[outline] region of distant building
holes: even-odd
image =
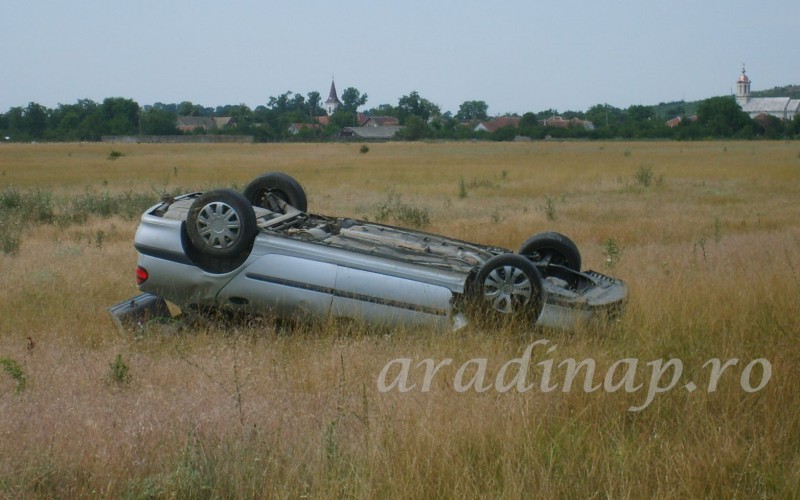
[[[232,117],[205,117],[183,116],[178,116],[176,123],[176,128],[183,132],[191,132],[197,130],[201,130],[207,132],[228,127],[235,127],[235,122]]]
[[[677,116],[667,121],[666,120],[666,124],[669,128],[673,128],[679,126],[682,122],[683,120],[681,116]]]
[[[293,135],[299,134],[302,130],[306,129],[311,130],[319,130],[323,127],[318,123],[292,123],[288,128],[289,133]]]
[[[332,115],[342,104],[338,97],[334,81],[332,79],[329,95],[327,99],[324,104],[324,108],[328,115]]]
[[[399,121],[396,117],[380,116],[371,116],[369,117],[365,117],[364,121],[359,120],[362,127],[376,127],[395,126],[399,126]]]
[[[674,128],[678,126],[685,120],[687,120],[691,123],[698,121],[697,115],[692,115],[688,117],[677,116],[667,121],[666,120],[666,125],[670,128]]]
[[[495,118],[489,121],[482,121],[477,123],[473,130],[478,131],[494,132],[505,127],[518,127],[521,119],[518,117],[504,116]]]
[[[394,125],[388,125],[386,126],[374,126],[352,127],[345,127],[341,130],[339,135],[344,138],[351,137],[366,140],[386,140],[395,138],[396,134],[404,128],[402,126]]]
[[[736,100],[744,112],[748,113],[751,118],[755,118],[761,115],[769,115],[784,120],[791,120],[800,113],[800,99],[794,99],[787,97],[751,97],[750,93],[751,81],[747,75],[744,65],[743,65],[741,74],[737,81]]]
[[[565,128],[581,127],[587,130],[594,130],[594,126],[592,122],[587,120],[583,120],[575,117],[571,119],[567,119],[561,116],[555,115],[551,117],[540,121],[540,124],[546,127],[559,128]]]

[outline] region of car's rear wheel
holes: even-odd
[[[563,266],[575,271],[580,272],[581,268],[581,256],[576,244],[571,239],[564,235],[556,232],[542,232],[531,237],[522,244],[518,253],[539,265],[550,265],[550,264]]]
[[[300,183],[292,177],[286,174],[279,172],[271,172],[262,175],[250,182],[246,187],[243,193],[245,198],[254,206],[266,208],[275,212],[281,212],[280,206],[273,201],[272,196],[276,197],[286,203],[303,212],[307,211],[307,199],[306,194]]]
[[[488,260],[482,267],[476,276],[472,290],[474,302],[482,316],[507,319],[530,321],[535,321],[541,313],[544,303],[544,295],[541,275],[531,261],[520,255],[510,253],[495,256]]]
[[[217,258],[228,258],[237,256],[249,250],[257,231],[256,219],[253,208],[246,198],[236,191],[224,189],[210,191],[202,194],[190,206],[186,221],[186,231],[193,247],[201,254]]]

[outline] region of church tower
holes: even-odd
[[[327,99],[324,104],[326,112],[329,116],[333,114],[342,104],[338,97],[334,81],[332,79],[329,95]]]
[[[747,102],[750,98],[750,86],[751,82],[746,74],[744,63],[743,65],[742,71],[737,83],[737,89],[736,100],[740,105]]]

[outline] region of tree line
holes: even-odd
[[[342,92],[342,105],[323,123],[316,118],[325,115],[320,94],[312,91],[305,95],[288,91],[252,109],[243,104],[207,107],[192,103],[140,105],[133,100],[120,97],[106,98],[101,104],[85,98],[74,104],[61,104],[52,109],[33,102],[24,107],[14,107],[0,115],[0,135],[6,142],[57,141],[99,141],[103,135],[173,135],[202,133],[252,135],[257,142],[335,140],[343,127],[358,126],[359,109],[367,103],[368,95],[351,86]],[[403,127],[397,139],[487,140],[506,141],[522,136],[533,139],[555,138],[608,139],[661,139],[694,140],[721,138],[760,138],[779,139],[800,137],[800,116],[788,121],[769,116],[752,119],[742,111],[732,96],[716,97],[690,104],[680,102],[653,106],[636,105],[623,109],[604,104],[595,105],[584,112],[547,110],[516,115],[515,124],[491,132],[474,130],[477,122],[490,120],[488,103],[478,100],[464,101],[456,113],[442,111],[436,104],[413,91],[398,99],[397,105],[384,104],[364,111],[361,115],[395,117]],[[201,130],[182,132],[177,127],[178,116],[212,117],[233,117],[234,126],[211,131]],[[546,122],[555,116],[581,120],[568,126],[554,126]],[[290,133],[290,124],[304,124],[298,133]],[[668,126],[667,119],[680,117],[679,123]],[[592,122],[592,127],[583,126],[584,121]]]

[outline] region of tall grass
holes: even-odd
[[[108,162],[108,148],[89,145],[3,146],[0,206],[4,218],[22,226],[15,254],[0,254],[0,356],[10,368],[0,373],[0,496],[152,498],[375,497],[797,497],[800,492],[800,423],[798,383],[800,313],[800,220],[798,143],[646,143],[446,144],[376,144],[363,156],[355,145],[177,147],[125,146],[122,157]],[[429,231],[515,248],[534,231],[555,230],[570,235],[580,246],[586,266],[624,278],[632,290],[627,312],[619,322],[572,332],[469,327],[456,333],[408,330],[382,331],[344,323],[277,325],[267,319],[183,329],[154,326],[138,339],[118,334],[105,309],[134,294],[132,241],[139,210],[160,197],[153,189],[239,184],[266,170],[288,170],[306,186],[312,211],[352,216],[373,216],[391,187],[408,207],[427,210]],[[567,359],[596,361],[596,384],[619,359],[639,359],[634,383],[649,384],[649,361],[673,358],[684,362],[683,382],[638,412],[647,391],[584,391],[581,377],[563,392]],[[530,391],[455,391],[453,384],[458,368],[471,359],[486,358],[486,378],[494,380],[503,365],[540,339],[549,342],[532,350]],[[379,392],[376,381],[385,364],[400,358],[411,359],[411,382],[423,382],[424,360],[454,360],[436,373],[428,390]],[[771,362],[771,379],[763,389],[748,394],[740,383],[746,364],[759,357]],[[740,360],[724,372],[715,391],[708,392],[709,359]],[[663,181],[643,187],[634,177],[642,164],[652,165]],[[538,384],[549,359],[557,389],[546,392]],[[459,179],[491,179],[491,184],[469,186],[469,197],[459,198]],[[539,207],[547,196],[558,200],[558,217],[551,221]],[[59,218],[73,210],[86,213],[60,225]],[[609,268],[610,240],[616,247],[614,267]],[[682,387],[690,379],[699,387],[692,392]]]

